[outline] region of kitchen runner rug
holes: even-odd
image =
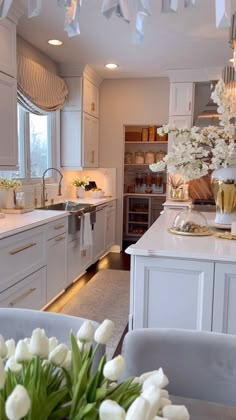
[[[105,319],[109,319],[113,321],[115,325],[114,335],[107,345],[106,348],[107,358],[111,359],[121,338],[121,337],[128,322],[129,308],[130,272],[122,270],[102,269],[92,277],[92,279],[83,287],[79,291],[60,311],[60,312],[65,314],[87,318],[101,323]]]

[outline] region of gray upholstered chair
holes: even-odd
[[[70,332],[71,330],[76,334],[78,330],[85,320],[84,318],[55,313],[32,310],[11,308],[0,308],[0,334],[6,339],[14,338],[16,342],[20,339],[31,336],[32,332],[35,328],[43,328],[45,331],[47,336],[50,337],[54,336],[58,338],[59,342],[70,345]],[[105,350],[105,346],[100,346],[96,355],[96,360],[98,363]],[[96,328],[100,325],[93,321],[95,328]]]
[[[236,405],[236,336],[210,332],[206,332],[172,329],[140,329],[129,332],[125,337],[122,352],[126,361],[126,370],[123,379],[131,375],[138,376],[145,372],[154,370],[162,367],[168,377],[170,382],[167,388],[171,394],[179,396],[199,399],[221,403],[227,405]]]

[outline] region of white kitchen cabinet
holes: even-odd
[[[133,315],[132,326],[133,329],[142,328],[178,328],[211,331],[213,290],[214,263],[208,262],[161,258],[144,257],[138,256],[132,264],[132,275],[131,282],[132,296],[131,315],[130,320]]]
[[[67,259],[67,271],[66,286],[68,286],[75,280],[79,277],[82,272],[81,262],[80,241],[80,233],[79,231],[74,234],[70,234],[68,238]]]
[[[63,219],[65,220],[58,221],[58,231],[54,230],[54,235],[56,236],[50,238],[47,242],[47,303],[66,287],[67,263],[67,218]],[[60,226],[64,226],[63,232],[58,233]],[[47,228],[50,232],[50,223]],[[55,228],[55,224],[53,223],[53,228]]]
[[[47,301],[46,298],[46,267],[43,267],[22,280],[6,290],[6,291],[0,294],[0,307],[3,307],[31,309],[39,310],[45,306]]]
[[[180,115],[191,116],[193,112],[193,103],[194,87],[194,83],[171,83],[170,86],[170,95],[169,116],[171,116]]]
[[[0,165],[2,169],[6,168],[16,169],[18,162],[18,154],[17,131],[17,83],[15,79],[7,75],[0,72],[0,124],[1,130],[0,153]],[[0,36],[1,39],[1,33]]]
[[[96,118],[80,111],[61,111],[61,166],[70,169],[77,169],[98,167],[98,138],[99,120]]]
[[[64,106],[62,110],[65,111],[81,111],[82,109],[82,90],[83,88],[82,77],[65,77],[64,80],[66,84],[68,90],[68,94],[65,105]]]
[[[81,268],[81,273],[85,271],[93,262],[93,251],[92,246],[90,246],[86,249],[82,249],[80,250]]]
[[[110,249],[115,243],[115,239],[116,221],[116,205],[115,201],[111,202],[110,202],[106,208],[106,214],[105,233],[105,249],[106,251]]]
[[[96,212],[96,223],[94,224],[93,237],[93,261],[95,262],[104,254],[105,248],[105,227],[106,213],[107,205],[102,205],[97,207]]]
[[[216,332],[231,334],[236,334],[236,307],[235,303],[236,299],[236,266],[233,264],[215,263],[215,275],[214,294],[213,315],[212,330]]]
[[[16,25],[6,18],[0,21],[0,71],[15,78],[17,73],[16,68]]]
[[[99,116],[99,88],[89,80],[87,78],[83,77],[83,111],[89,114],[98,118]]]

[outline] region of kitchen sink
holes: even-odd
[[[68,230],[69,234],[72,234],[79,230],[80,230],[81,218],[83,214],[88,212],[91,213],[90,219],[91,221],[91,226],[92,224],[93,226],[96,221],[96,206],[93,205],[89,203],[79,203],[68,201],[63,201],[65,202],[50,204],[39,208],[37,209],[44,210],[53,210],[66,211],[70,213],[70,215],[68,219]]]

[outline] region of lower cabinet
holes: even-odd
[[[4,292],[0,294],[0,307],[21,308],[30,309],[34,309],[38,310],[45,306],[47,301],[46,294],[46,266],[37,271],[27,277],[8,289]]]
[[[66,287],[66,274],[67,276],[66,269],[66,247],[67,241],[65,233],[50,239],[47,243],[47,301],[49,301],[57,295],[61,291]]]
[[[116,216],[116,206],[115,202],[111,202],[106,208],[106,213],[105,232],[105,249],[106,251],[110,249],[115,243],[115,236],[116,222],[115,224]]]
[[[106,212],[107,206],[106,205],[102,205],[97,207],[96,214],[96,223],[94,224],[93,239],[93,261],[95,262],[104,254],[105,248],[105,230],[106,216]]]
[[[69,235],[68,238],[67,259],[67,273],[66,286],[69,286],[74,280],[78,278],[82,271],[81,270],[81,264],[80,243],[80,232],[78,231],[77,233]]]

